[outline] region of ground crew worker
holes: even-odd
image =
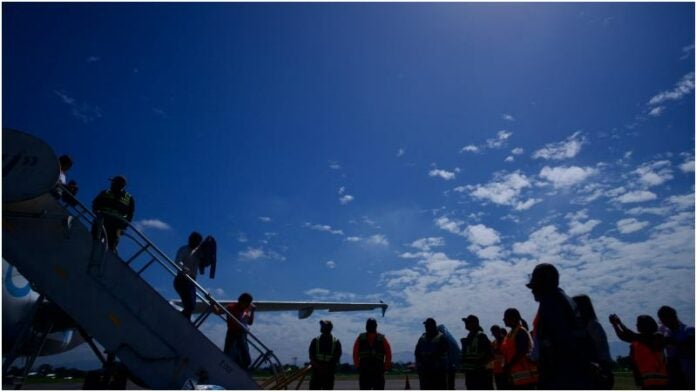
[[[419,339],[415,349],[416,368],[418,372],[421,390],[442,390],[446,389],[447,383],[448,354],[449,349],[449,345],[444,335],[438,331],[436,322],[433,318],[429,318],[424,321],[425,331]]]
[[[559,272],[552,264],[541,263],[534,268],[530,281],[526,286],[531,289],[534,298],[539,304],[537,314],[533,323],[534,327],[533,335],[536,340],[535,344],[538,348],[539,389],[591,389],[590,374],[590,355],[591,343],[579,317],[574,301],[559,287]]]
[[[312,374],[310,382],[309,389],[314,390],[333,390],[334,386],[335,374],[336,368],[340,360],[342,352],[340,341],[331,334],[333,326],[331,321],[327,320],[320,320],[320,327],[321,335],[313,339],[309,347],[309,355],[312,368]]]
[[[694,327],[688,327],[678,319],[676,310],[669,306],[663,306],[658,310],[657,314],[661,324],[659,331],[665,338],[665,348],[670,389],[683,389],[694,390]]]
[[[502,348],[503,342],[507,334],[506,330],[498,325],[493,325],[490,329],[491,333],[494,338],[491,343],[491,347],[493,354],[493,358],[491,365],[494,377],[496,389],[509,389],[508,380],[503,368],[505,363]]]
[[[391,368],[391,348],[389,343],[385,336],[377,332],[377,321],[373,318],[369,318],[366,322],[366,332],[359,335],[354,343],[353,352],[353,358],[354,364],[359,372],[359,388],[362,390],[384,390],[385,385],[384,372]]]
[[[125,189],[127,182],[125,177],[118,175],[111,178],[111,184],[110,189],[103,191],[97,195],[92,204],[92,210],[97,215],[92,230],[93,237],[97,239],[101,239],[101,227],[103,226],[106,236],[108,248],[115,253],[121,235],[133,218],[135,207],[134,199]]]
[[[509,389],[535,389],[538,382],[538,370],[536,365],[529,359],[529,354],[532,350],[533,341],[527,330],[523,327],[521,315],[517,309],[513,308],[509,308],[504,313],[504,319],[505,325],[511,329],[510,333],[505,337],[502,345],[501,350],[504,356],[504,364],[503,373],[507,376]]]
[[[465,381],[467,390],[474,390],[493,389],[493,376],[489,364],[493,356],[490,342],[480,326],[478,317],[474,315],[470,315],[465,318],[462,318],[469,333],[466,337],[461,339],[462,349],[462,368],[465,374]]]
[[[668,374],[663,350],[665,346],[663,336],[657,333],[658,327],[656,322],[650,315],[641,315],[637,317],[636,326],[638,333],[633,332],[624,325],[616,314],[613,314],[608,317],[618,337],[622,340],[630,343],[630,357],[634,365],[633,370],[636,384],[643,389],[666,389],[668,385]]]

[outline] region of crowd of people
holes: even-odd
[[[527,285],[539,305],[531,329],[516,308],[506,309],[503,314],[504,326],[491,325],[492,342],[486,335],[476,314],[462,318],[468,333],[458,344],[444,326],[429,317],[423,322],[425,331],[418,340],[414,353],[421,389],[454,389],[456,372],[463,371],[467,389],[611,389],[614,384],[612,361],[606,334],[598,320],[590,298],[586,294],[570,298],[559,286],[559,272],[553,264],[543,263],[536,266]],[[657,311],[660,327],[651,315],[638,315],[636,322],[637,333],[625,326],[616,314],[609,315],[609,320],[619,339],[630,344],[630,352],[636,385],[644,389],[694,389],[694,328],[681,323],[673,307],[663,306]],[[91,205],[96,216],[93,232],[95,239],[103,238],[111,251],[115,252],[121,235],[133,218],[135,207],[134,198],[124,190],[127,182],[124,176],[111,177],[111,187],[99,193]],[[371,318],[366,321],[366,331],[356,338],[353,350],[353,361],[359,373],[359,389],[385,389],[384,373],[391,368],[391,347],[386,337],[377,331],[377,321]],[[186,245],[180,247],[175,259],[181,270],[174,280],[175,289],[182,299],[182,314],[189,320],[194,309],[196,297],[194,284],[199,268],[212,264],[211,278],[215,267],[215,241],[209,236],[204,240],[201,234],[192,232]],[[332,335],[333,323],[323,319],[320,323],[320,335],[310,342],[309,351],[312,374],[310,389],[333,389],[335,372],[342,353],[340,341]],[[245,327],[253,323],[254,308],[252,295],[243,292],[236,302],[226,307],[234,319],[229,317],[224,350],[240,367],[247,369],[251,363]],[[53,194],[70,205],[78,188],[74,181],[66,182],[66,173],[72,166],[72,159],[65,154],[59,158],[60,174],[59,181],[68,191]],[[224,313],[222,309],[216,307],[212,310],[218,314]]]
[[[613,365],[606,333],[599,322],[590,298],[586,294],[570,298],[559,286],[559,272],[552,264],[543,263],[536,266],[527,286],[540,306],[530,328],[517,309],[508,307],[503,313],[504,326],[494,325],[490,328],[493,340],[486,335],[476,314],[461,318],[468,333],[458,344],[445,328],[430,317],[423,322],[424,332],[417,341],[414,356],[421,389],[436,390],[455,389],[455,375],[457,371],[463,372],[466,389],[582,389],[605,390],[614,387]],[[649,315],[638,316],[636,333],[627,328],[615,314],[608,317],[619,338],[629,343],[636,385],[643,389],[694,389],[694,327],[688,327],[680,321],[675,310],[668,306],[662,306],[657,313],[661,326]],[[384,389],[384,373],[391,368],[391,348],[385,336],[377,332],[377,322],[373,319],[368,319],[365,332],[356,337],[353,353],[353,360],[360,377],[360,389]],[[331,335],[332,323],[322,319],[320,336],[312,340],[309,351],[312,368],[312,381],[309,389],[333,389],[335,371],[341,356],[341,342]]]

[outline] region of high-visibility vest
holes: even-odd
[[[367,359],[376,359],[378,363],[383,363],[385,358],[384,341],[384,335],[377,333],[373,342],[372,346],[370,346],[367,333],[361,333],[359,336],[359,357],[361,362]]]
[[[320,346],[320,341],[321,335],[315,338],[316,344],[316,360],[322,362],[332,362],[333,358],[336,348],[337,339],[331,335],[332,341],[331,349],[329,353],[322,352]]]
[[[484,333],[479,330],[472,337],[467,343],[466,347],[463,347],[462,358],[462,367],[464,371],[471,370],[478,370],[482,369],[481,358],[481,354],[479,350],[479,337]]]
[[[502,352],[502,342],[497,340],[492,341],[493,359],[490,364],[492,369],[495,374],[502,374],[504,365],[505,361],[505,358]]]
[[[116,194],[110,190],[107,190],[102,193],[103,200],[102,200],[97,212],[119,217],[125,219],[127,219],[129,209],[132,197],[129,193],[124,191],[121,195]]]
[[[528,357],[528,353],[524,353],[524,355],[515,363],[511,366],[509,370],[511,382],[515,385],[526,385],[538,383],[538,368]],[[512,332],[505,337],[501,348],[506,362],[510,362],[516,354],[516,338],[518,333],[524,333],[528,339],[529,343],[529,352],[531,352],[533,341],[527,332],[521,325],[514,328]]]
[[[667,387],[668,379],[664,354],[660,351],[653,351],[649,346],[641,342],[635,341],[631,343],[633,361],[638,370],[642,383],[642,387]]]
[[[421,351],[416,352],[416,357],[420,356],[428,362],[426,363],[422,363],[419,365],[429,369],[445,369],[448,362],[449,352],[446,350],[438,354],[438,350],[440,349],[440,342],[442,339],[446,339],[442,333],[438,332],[431,340],[427,340],[427,334],[425,333],[420,337],[418,347],[420,347]]]

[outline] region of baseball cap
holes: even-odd
[[[423,324],[427,325],[431,324],[429,325],[436,325],[436,321],[432,318],[427,318],[423,323]]]
[[[551,264],[547,263],[542,263],[535,266],[533,271],[529,282],[525,286],[531,289],[540,285],[540,284],[544,284],[553,287],[557,287],[559,282],[559,273],[555,266]]]
[[[479,320],[477,316],[473,315],[468,315],[467,317],[463,318],[462,317],[462,321],[466,322],[479,323]]]

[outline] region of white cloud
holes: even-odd
[[[482,224],[475,225],[471,225],[466,228],[464,232],[467,238],[472,244],[477,245],[484,247],[489,246],[496,244],[500,242],[500,237],[497,231]]]
[[[343,186],[341,186],[338,191],[338,194],[341,195],[344,193],[345,193],[345,187]]]
[[[514,155],[520,155],[524,153],[524,149],[520,147],[517,147],[513,149],[512,148],[511,153]]]
[[[455,172],[450,172],[445,170],[437,169],[433,169],[427,174],[431,177],[439,177],[447,181],[454,179],[456,176]]]
[[[259,219],[259,220],[265,223],[267,223],[271,222],[271,218],[270,217],[262,216],[261,216],[257,218]]]
[[[342,196],[339,199],[340,204],[342,205],[346,205],[355,199],[354,198],[352,195],[350,195],[347,194]]]
[[[524,201],[518,200],[523,189],[532,186],[531,181],[523,174],[518,171],[512,173],[501,175],[495,175],[495,180],[483,185],[479,184],[460,188],[462,190],[469,190],[472,197],[490,201],[496,204],[512,206],[518,210],[522,210],[527,209],[540,201],[533,199]]]
[[[535,159],[541,158],[549,160],[560,160],[572,158],[576,156],[580,152],[582,147],[585,143],[585,138],[580,134],[582,133],[578,131],[563,141],[556,143],[551,143],[533,153],[532,157]]]
[[[344,235],[343,231],[339,229],[335,229],[328,225],[314,224],[308,223],[310,222],[304,222],[303,227],[309,228],[313,230],[319,231],[326,232],[336,235]]]
[[[346,238],[346,241],[351,242],[357,242],[361,241],[361,238],[356,236],[350,236]]]
[[[665,106],[659,106],[652,108],[648,113],[648,115],[655,117],[658,117],[664,112]]]
[[[138,230],[143,231],[147,229],[164,230],[169,230],[172,228],[168,224],[158,219],[145,219],[137,221],[133,224]]]
[[[665,160],[647,163],[646,163],[637,168],[635,172],[639,177],[639,181],[648,187],[660,185],[673,178],[670,162]]]
[[[241,260],[245,260],[249,261],[266,259],[283,261],[287,258],[275,251],[269,249],[257,248],[253,247],[249,247],[244,251],[238,252],[238,255]]]
[[[657,195],[649,191],[639,190],[641,191],[631,191],[613,199],[613,200],[617,201],[621,203],[635,203],[653,200],[657,199]]]
[[[519,254],[526,254],[545,260],[550,260],[561,252],[564,244],[569,237],[565,234],[558,232],[557,228],[553,225],[547,225],[537,230],[530,235],[528,240],[524,242],[517,242],[513,244],[513,252]]]
[[[92,63],[100,61],[100,57],[92,55],[93,56],[89,56],[86,60],[86,62],[91,63]]]
[[[442,216],[435,220],[436,225],[441,229],[449,232],[453,234],[464,235],[460,227],[464,222],[450,220],[448,217]]]
[[[429,237],[425,238],[421,238],[414,241],[409,246],[419,249],[423,251],[430,251],[434,247],[441,247],[445,245],[445,240],[441,237]]]
[[[338,162],[334,161],[329,161],[329,168],[331,168],[333,170],[339,170],[341,169],[341,165]]]
[[[502,117],[504,120],[509,121],[515,121],[515,119],[512,115],[508,114],[503,114]]]
[[[568,233],[572,236],[586,234],[592,231],[595,227],[601,223],[601,221],[596,219],[588,219],[587,210],[582,210],[575,213],[567,214],[566,217],[569,221],[569,229]],[[581,222],[582,219],[585,222]]]
[[[390,244],[389,243],[385,235],[381,234],[376,234],[367,238],[367,240],[366,240],[368,244],[384,246],[388,246]]]
[[[623,219],[619,220],[616,224],[618,230],[623,234],[633,233],[642,229],[649,225],[649,222],[645,221],[639,221],[633,218],[629,218],[627,219]]]
[[[460,153],[467,152],[472,152],[476,153],[480,151],[480,150],[477,146],[473,145],[468,145],[460,149]]]
[[[695,167],[695,163],[693,159],[690,160],[683,163],[679,166],[680,170],[685,173],[694,172]]]
[[[511,154],[510,156],[507,156],[504,161],[507,162],[514,162],[514,158]]]
[[[648,103],[649,106],[656,106],[666,102],[678,100],[691,93],[694,89],[694,72],[690,72],[682,77],[675,85],[674,89],[661,92],[651,98]]]
[[[397,158],[402,157],[405,153],[405,149],[403,148],[399,148],[396,155]]]
[[[326,264],[327,268],[332,269],[334,269],[336,267],[336,263],[332,260],[330,260],[326,262]]]
[[[488,139],[487,138],[486,145],[488,148],[495,149],[500,148],[504,146],[507,140],[512,134],[513,133],[506,130],[505,130],[498,131],[496,138]]]
[[[583,168],[575,166],[568,167],[562,166],[552,168],[547,166],[542,168],[539,176],[551,182],[555,188],[567,188],[582,182],[589,177],[596,173],[595,169],[587,167]]]
[[[72,115],[77,118],[86,123],[92,122],[98,118],[102,117],[102,110],[97,106],[92,105],[85,102],[79,103],[73,98],[69,96],[64,92],[59,90],[52,91],[61,99],[61,101],[70,107]]]
[[[693,54],[694,50],[694,44],[692,44],[682,48],[682,53],[683,53],[679,60],[682,60],[687,59],[689,56]]]
[[[305,291],[305,294],[319,300],[347,301],[354,301],[358,297],[355,293],[336,291],[334,291],[322,288],[314,288],[309,290]]]

